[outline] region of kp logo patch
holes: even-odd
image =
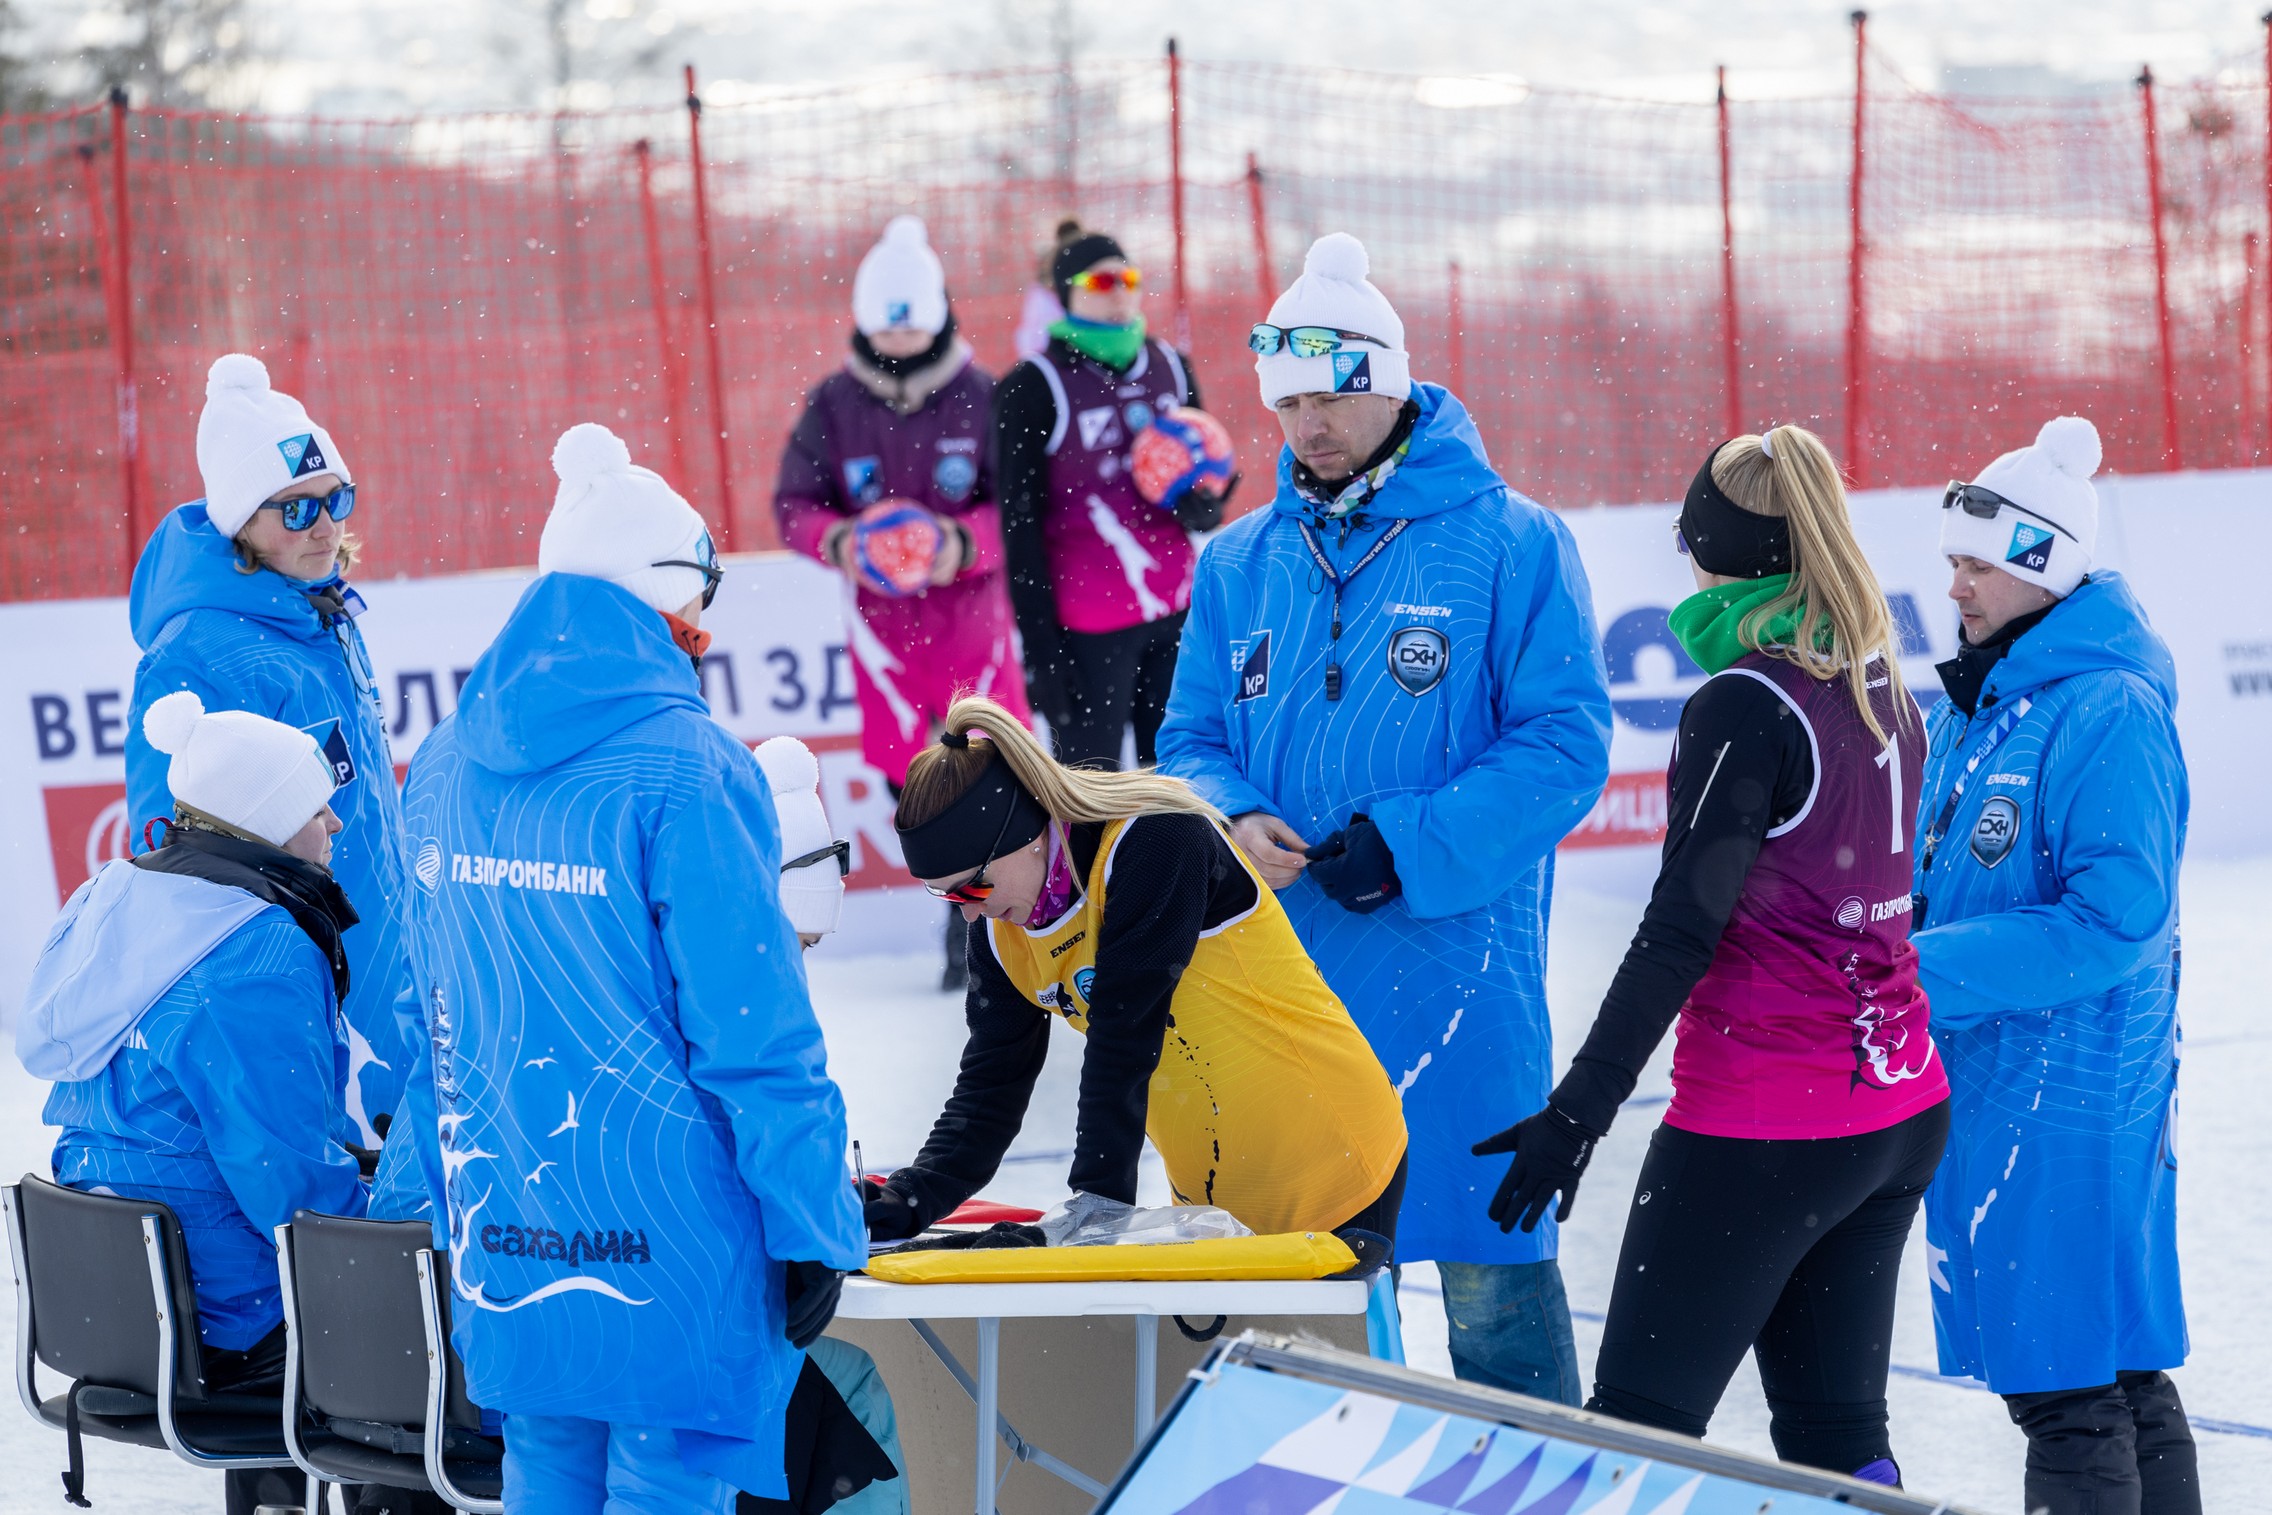
[[[2018,804],[2008,796],[1995,795],[1986,802],[1974,827],[1969,848],[1982,866],[1993,869],[2009,855],[2017,839],[2020,818]]]
[[[1089,451],[1119,447],[1125,439],[1119,415],[1112,406],[1103,406],[1080,411],[1076,416],[1083,448]]]
[[[2053,545],[2053,534],[2049,530],[2022,522],[2015,525],[2014,535],[2005,561],[2033,572],[2042,572],[2047,568]]]
[[[337,785],[343,787],[356,778],[356,768],[339,720],[331,719],[300,728],[316,740],[323,757],[332,770]]]
[[[1234,697],[1234,704],[1266,696],[1269,691],[1269,654],[1270,632],[1259,632],[1245,644],[1243,655],[1234,668],[1238,681],[1238,691]]]
[[[331,467],[311,433],[285,439],[277,444],[293,479],[327,471]]]
[[[880,458],[870,456],[847,460],[842,467],[847,492],[856,503],[869,504],[881,499],[883,494],[880,478]]]
[[[1331,354],[1335,393],[1370,393],[1372,388],[1368,353],[1339,351]]]
[[[973,459],[963,454],[953,453],[941,456],[934,467],[934,486],[943,497],[951,502],[959,503],[968,497],[975,483],[977,466]]]
[[[1399,686],[1414,696],[1425,694],[1440,682],[1448,668],[1448,642],[1444,634],[1430,627],[1412,626],[1396,630],[1388,642],[1389,671]]]

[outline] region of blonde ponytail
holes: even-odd
[[[903,830],[923,825],[946,811],[970,789],[993,756],[1000,756],[1016,779],[1055,820],[1071,824],[1107,822],[1151,814],[1199,814],[1221,823],[1225,817],[1184,781],[1149,770],[1122,772],[1068,768],[1058,763],[1024,724],[1001,705],[983,696],[966,695],[954,700],[944,719],[943,732],[972,739],[966,747],[936,744],[926,748],[912,761],[899,801],[898,823]]]
[[[1806,428],[1786,425],[1732,439],[1719,450],[1712,467],[1713,482],[1740,508],[1758,514],[1788,520],[1794,565],[1788,591],[1746,616],[1738,631],[1739,642],[1765,655],[1789,661],[1820,681],[1843,676],[1865,724],[1880,742],[1890,738],[1875,716],[1869,694],[1871,661],[1882,657],[1898,723],[1907,729],[1915,714],[1901,673],[1893,621],[1882,587],[1855,537],[1839,468],[1822,440]],[[1761,627],[1795,610],[1800,618],[1789,644],[1761,645]]]

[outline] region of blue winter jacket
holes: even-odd
[[[1404,895],[1368,916],[1344,910],[1304,877],[1280,895],[1305,946],[1368,1038],[1403,1098],[1412,1151],[1397,1246],[1402,1259],[1524,1263],[1556,1255],[1553,1224],[1504,1236],[1485,1212],[1506,1160],[1471,1157],[1471,1143],[1544,1106],[1553,1055],[1542,971],[1554,847],[1596,801],[1607,777],[1611,711],[1588,583],[1570,533],[1554,515],[1509,488],[1491,468],[1469,415],[1445,389],[1416,385],[1421,412],[1407,455],[1344,541],[1339,523],[1316,528],[1321,547],[1344,577],[1398,520],[1411,524],[1346,585],[1339,644],[1330,637],[1334,598],[1298,528],[1314,509],[1293,490],[1290,451],[1282,450],[1273,506],[1230,525],[1202,554],[1159,751],[1162,769],[1188,779],[1229,815],[1267,810],[1316,843],[1362,810],[1378,823],[1394,855]],[[1341,699],[1325,698],[1326,666],[1337,658],[1343,668]]]
[[[143,653],[136,674],[126,740],[127,795],[133,849],[141,852],[146,822],[174,813],[167,777],[169,758],[148,745],[142,716],[157,699],[182,688],[196,691],[208,710],[248,710],[312,732],[336,762],[343,754],[354,775],[331,798],[344,827],[334,841],[332,871],[361,918],[343,937],[351,974],[345,1009],[352,1053],[348,1108],[367,1145],[376,1145],[369,1118],[394,1108],[407,1067],[408,1028],[396,1022],[394,1004],[408,978],[400,916],[407,883],[401,813],[380,695],[360,633],[348,618],[327,627],[297,583],[269,570],[241,574],[230,541],[208,522],[202,500],[171,511],[145,547],[131,583],[132,632]]]
[[[848,1270],[865,1264],[865,1236],[847,1162],[846,1120],[805,985],[798,940],[778,902],[779,839],[772,796],[750,753],[708,715],[690,659],[673,645],[664,618],[621,589],[594,578],[552,573],[531,586],[414,762],[404,792],[415,885],[410,907],[414,978],[428,1025],[457,1300],[456,1335],[474,1400],[499,1411],[673,1427],[706,1471],[752,1494],[783,1497],[783,1414],[801,1359],[783,1336],[785,1261],[810,1259]]]
[[[18,1023],[18,1055],[33,1075],[55,1081],[42,1118],[63,1130],[52,1157],[55,1179],[66,1186],[167,1203],[183,1225],[203,1342],[216,1349],[247,1349],[282,1323],[273,1231],[299,1209],[362,1216],[368,1193],[341,1141],[353,1135],[342,1104],[349,1058],[326,958],[285,910],[238,888],[114,861],[75,891],[43,947]]]
[[[2175,1237],[2178,883],[2190,799],[2175,721],[2175,665],[2121,576],[2102,572],[2086,582],[2016,641],[1990,674],[1973,717],[1945,699],[1935,707],[1917,829],[1926,838],[1972,757],[1984,753],[1918,886],[1924,925],[1913,937],[1952,1094],[1951,1143],[1926,1202],[1928,1253],[1942,1368],[2009,1394],[2098,1386],[2122,1371],[2176,1368],[2188,1353]]]

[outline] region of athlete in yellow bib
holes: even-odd
[[[910,870],[969,920],[968,1038],[955,1090],[916,1161],[867,1193],[868,1230],[878,1240],[911,1236],[988,1183],[1019,1127],[1048,1049],[1053,1014],[1086,1035],[1070,1183],[1072,1206],[1134,1202],[1142,1137],[1151,1135],[1178,1202],[1222,1207],[1259,1234],[1358,1227],[1392,1239],[1405,1173],[1406,1134],[1398,1099],[1370,1047],[1302,949],[1279,903],[1229,842],[1222,817],[1179,779],[1062,768],[1010,713],[987,699],[962,698],[949,709],[940,739],[912,762],[897,819]]]

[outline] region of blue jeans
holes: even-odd
[[[681,1461],[676,1433],[670,1429],[616,1424],[571,1417],[514,1415],[505,1417],[504,1505],[512,1515],[683,1515],[683,1511],[733,1515],[738,1492],[715,1478],[689,1471]]]
[[[1456,1378],[1577,1407],[1583,1400],[1570,1317],[1558,1262],[1549,1259],[1529,1264],[1438,1263],[1449,1330],[1450,1351]]]

